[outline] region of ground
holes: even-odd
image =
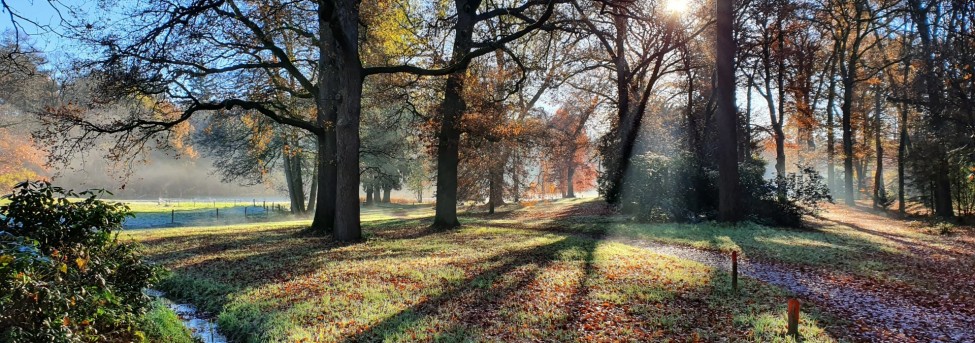
[[[831,205],[804,230],[770,228],[749,224],[732,227],[713,224],[640,224],[613,213],[593,200],[565,200],[506,206],[496,215],[465,214],[463,229],[440,232],[425,229],[432,212],[428,206],[390,206],[363,210],[363,224],[367,239],[359,244],[343,245],[304,233],[305,221],[133,231],[130,237],[143,243],[150,258],[173,271],[160,287],[170,295],[214,314],[223,331],[236,340],[333,341],[785,341],[785,300],[796,296],[803,302],[800,329],[803,341],[956,341],[972,339],[972,277],[975,234],[960,228],[945,236],[922,225],[892,220],[865,210]],[[738,250],[743,257],[740,290],[730,290],[729,252]]]

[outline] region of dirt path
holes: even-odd
[[[895,295],[837,285],[833,279],[815,272],[797,270],[782,266],[742,259],[738,267],[742,275],[763,281],[792,291],[801,298],[823,306],[829,311],[846,319],[867,330],[860,333],[858,338],[866,341],[975,342],[975,316],[922,306]],[[688,248],[665,245],[642,241],[625,240],[624,243],[647,249],[658,253],[695,261],[721,270],[730,271],[730,260],[728,256],[719,253]]]

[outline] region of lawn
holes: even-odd
[[[858,287],[894,289],[921,298],[921,302],[938,301],[947,298],[960,303],[975,304],[975,283],[971,282],[971,270],[975,269],[975,233],[971,228],[957,227],[948,235],[940,234],[939,229],[926,223],[894,220],[865,208],[852,209],[837,205],[828,205],[829,211],[808,219],[807,227],[799,229],[774,228],[747,222],[732,226],[710,222],[689,224],[673,223],[639,223],[619,215],[607,214],[601,203],[587,198],[507,207],[506,212],[497,215],[469,218],[468,222],[485,224],[526,227],[542,231],[600,236],[615,241],[639,240],[728,253],[735,250],[745,257],[797,268],[812,268],[849,282],[856,282]]]
[[[729,275],[697,263],[657,254],[607,239],[602,234],[578,235],[491,224],[489,219],[468,217],[467,222],[478,222],[455,231],[433,232],[424,229],[429,208],[417,207],[409,209],[391,208],[364,211],[366,241],[348,246],[305,234],[303,222],[146,230],[131,233],[132,238],[144,244],[147,255],[173,272],[159,287],[173,298],[193,303],[216,316],[222,331],[237,341],[665,341],[785,341],[785,291],[744,278],[737,293],[731,292]],[[800,332],[804,341],[833,341],[824,329],[828,324],[814,307],[805,306]]]

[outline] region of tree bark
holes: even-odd
[[[290,211],[292,214],[296,214],[296,208],[297,210],[296,201],[295,180],[294,175],[295,171],[293,169],[292,157],[286,152],[282,152],[283,166],[288,196],[290,207]]]
[[[923,69],[923,78],[928,97],[927,107],[930,113],[933,133],[945,134],[946,124],[943,116],[944,106],[942,96],[942,84],[935,67],[937,63],[934,56],[935,50],[934,43],[928,19],[931,5],[925,6],[918,0],[910,0],[911,16],[918,29],[918,33],[922,43]],[[951,189],[951,182],[948,174],[950,170],[946,148],[939,137],[931,137],[935,142],[935,166],[933,204],[935,215],[940,218],[949,219],[954,217],[954,210],[952,206]]]
[[[336,140],[337,144],[336,155],[336,202],[334,238],[340,241],[349,242],[361,240],[359,193],[360,176],[359,162],[360,139],[359,134],[362,88],[364,77],[357,44],[359,37],[358,26],[359,28],[357,1],[351,0],[336,1],[339,22],[332,25],[340,25],[342,29],[342,44],[340,44],[341,68],[339,83],[341,96],[336,126]]]
[[[435,218],[432,227],[439,229],[451,229],[461,226],[456,216],[460,133],[459,125],[463,114],[466,110],[466,104],[463,98],[464,80],[467,68],[466,67],[448,75],[445,88],[443,101],[441,106],[442,118],[438,136],[437,155],[437,185]],[[454,27],[454,38],[452,50],[451,64],[460,62],[473,46],[473,33],[476,20],[476,11],[480,4],[480,0],[456,0],[458,22]]]
[[[309,191],[308,203],[306,209],[307,212],[316,213],[316,210],[319,180],[320,166],[320,155],[316,153],[315,161],[313,165],[312,182],[310,186]],[[316,147],[317,145],[318,139],[316,136]]]
[[[571,160],[570,161],[567,166],[566,175],[566,193],[565,198],[575,198],[576,196],[574,192],[574,177],[575,167]]]
[[[336,125],[338,107],[336,95],[338,91],[338,61],[335,55],[335,44],[329,23],[330,15],[322,5],[318,10],[319,18],[319,59],[318,92],[315,96],[317,108],[317,125],[322,128],[322,132],[318,139],[318,182],[319,186],[314,217],[312,223],[312,230],[320,234],[333,234],[335,226],[337,191],[337,169],[336,156],[337,152]],[[358,204],[358,194],[355,200]]]
[[[830,66],[829,75],[829,83],[827,93],[827,103],[826,107],[827,121],[827,183],[829,191],[832,193],[836,191],[835,172],[835,114],[836,80],[835,76],[836,70],[836,59],[834,59]],[[838,49],[837,44],[834,44],[834,49]]]
[[[292,209],[292,213],[301,215],[305,213],[305,200],[303,174],[303,161],[300,154],[291,157],[291,163],[293,164],[292,171],[292,175],[294,179],[294,193],[293,195],[295,203]]]
[[[841,105],[841,113],[842,141],[844,157],[844,175],[845,203],[851,206],[855,206],[854,170],[853,159],[853,148],[852,109],[855,81],[857,74],[856,58],[851,57],[849,61],[846,61],[841,67],[843,75],[843,101]]]
[[[881,133],[881,95],[879,87],[877,87],[875,98],[874,129],[876,156],[876,164],[874,182],[874,195],[873,204],[875,208],[883,207],[881,201],[886,201],[886,192],[884,182],[883,160],[884,152],[882,144]]]
[[[717,79],[717,109],[718,139],[719,195],[719,220],[727,222],[734,222],[739,219],[738,200],[739,178],[737,160],[737,116],[735,102],[735,73],[734,69],[735,45],[733,34],[734,26],[734,0],[717,0],[716,19],[717,49],[716,53]]]
[[[391,193],[392,187],[384,187],[383,190],[383,195],[382,202],[387,204],[391,202]]]

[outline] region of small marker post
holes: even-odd
[[[787,334],[793,338],[798,341],[799,339],[799,334],[798,329],[800,308],[800,304],[798,300],[794,298],[790,298],[788,301],[787,311],[788,319],[788,329]]]
[[[216,208],[215,211],[216,211],[215,214],[216,212],[216,217],[219,218],[219,208]]]
[[[174,224],[175,222],[175,209],[172,209],[171,212],[171,224]]]
[[[738,255],[737,251],[733,251],[732,254],[732,288],[735,293],[738,289]]]

